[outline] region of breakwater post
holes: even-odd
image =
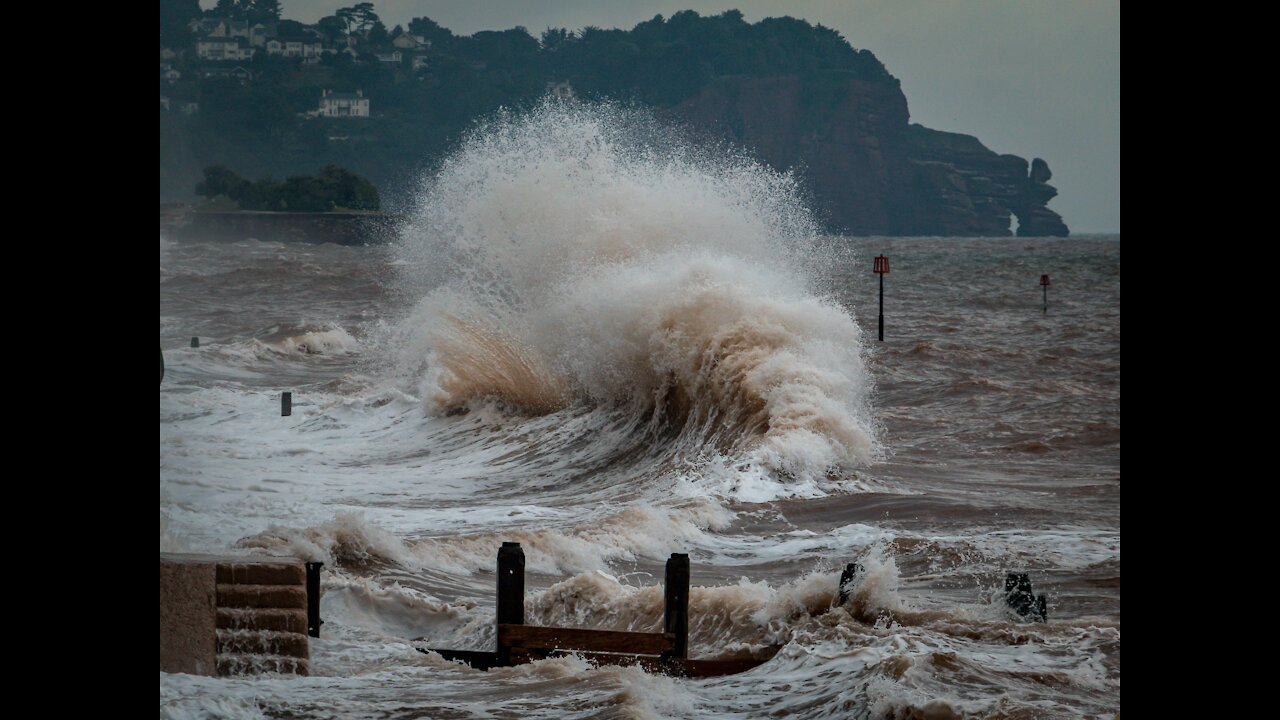
[[[320,572],[324,562],[305,562],[307,602],[307,631],[309,637],[320,638],[320,627],[323,623],[320,617]]]
[[[497,596],[496,619],[497,625],[524,625],[524,583],[525,557],[519,542],[503,542],[498,552],[497,561]],[[511,663],[511,647],[503,642],[503,635],[498,633],[496,648],[498,663],[503,665]]]
[[[199,348],[199,337],[194,335],[191,339],[190,348]]]
[[[874,259],[873,272],[879,275],[880,280],[879,297],[879,329],[878,333],[879,341],[884,342],[884,275],[889,272],[889,262],[887,257],[883,255],[879,255]]]
[[[1050,284],[1050,278],[1048,274],[1042,274],[1039,283],[1042,287],[1043,291],[1043,313],[1047,315],[1047,290]]]
[[[281,396],[281,416],[291,416],[291,408],[292,392],[283,392]]]
[[[672,657],[683,659],[688,658],[688,606],[690,583],[690,563],[688,554],[671,553],[666,565],[664,585],[664,632],[674,636]]]

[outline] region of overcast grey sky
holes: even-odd
[[[737,7],[749,23],[766,17],[788,15],[837,29],[855,48],[871,50],[901,82],[914,121],[935,129],[973,134],[994,151],[1046,159],[1054,175],[1051,181],[1061,192],[1048,206],[1061,213],[1073,232],[1120,232],[1120,13],[1118,0],[794,0],[785,3],[757,0],[372,0],[387,28],[423,15],[460,34],[525,25],[536,37],[545,27],[630,27],[659,13],[665,17],[687,8],[709,16]],[[284,17],[310,23],[357,0],[282,0]]]

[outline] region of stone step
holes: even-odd
[[[223,608],[297,608],[305,610],[307,606],[307,596],[305,586],[217,584],[217,607]]]
[[[218,655],[243,654],[285,656],[305,659],[309,657],[309,647],[308,638],[305,634],[259,630],[231,630],[221,629],[216,631],[217,643],[217,651]]]
[[[218,563],[216,571],[216,579],[219,584],[274,585],[294,585],[305,586],[306,577],[304,565],[296,561],[284,561],[277,563],[268,563],[257,561],[251,563]]]
[[[217,669],[219,676],[271,673],[292,673],[300,675],[309,675],[309,662],[305,659],[283,656],[248,654],[218,654],[217,659]]]
[[[216,627],[220,629],[251,630],[267,630],[306,634],[308,627],[307,611],[299,609],[250,608],[217,608]]]

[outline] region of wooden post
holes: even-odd
[[[688,607],[690,584],[690,562],[687,554],[672,553],[666,564],[665,582],[664,631],[674,635],[673,657],[683,659],[688,658]]]
[[[320,617],[320,571],[323,566],[323,562],[305,562],[306,576],[308,631],[310,637],[320,637],[320,625],[324,624]]]
[[[191,341],[190,348],[199,348],[199,340],[198,336],[192,336]]]
[[[524,624],[524,580],[525,556],[519,543],[504,541],[498,552],[497,561],[497,597],[496,624]],[[510,648],[502,643],[501,635],[495,631],[499,666],[510,664]]]
[[[292,392],[283,392],[281,398],[281,416],[291,416],[291,406]]]
[[[884,315],[883,311],[884,303],[884,275],[882,272],[879,276],[879,305],[878,328],[878,341],[884,342]]]

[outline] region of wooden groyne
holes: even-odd
[[[686,677],[711,677],[742,672],[766,663],[780,648],[776,646],[765,649],[758,657],[743,659],[693,659],[689,657],[688,631],[689,621],[690,564],[688,554],[672,554],[667,562],[664,585],[664,620],[662,632],[637,632],[526,625],[524,619],[524,555],[519,543],[504,542],[498,553],[497,572],[496,646],[494,652],[418,648],[422,653],[434,652],[449,660],[459,661],[479,669],[513,666],[551,657],[574,654],[597,664],[638,665],[648,671]]]

